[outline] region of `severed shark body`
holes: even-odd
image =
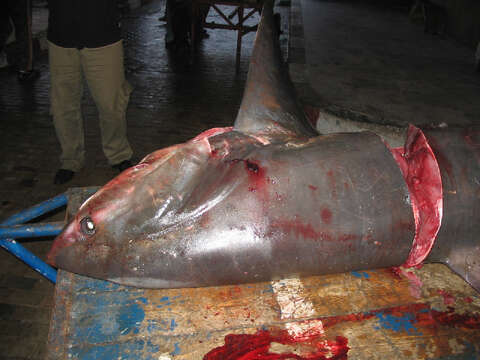
[[[156,151],[112,180],[84,203],[74,218],[56,239],[48,256],[49,263],[65,270],[126,285],[149,288],[197,287],[273,280],[285,277],[314,275],[403,265],[416,266],[424,261],[445,263],[474,287],[480,291],[480,147],[479,128],[422,130],[410,125],[403,148],[390,148],[383,139],[371,132],[319,135],[306,119],[298,103],[280,55],[273,18],[272,2],[266,2],[256,38],[243,100],[234,127],[210,129],[185,143]]]

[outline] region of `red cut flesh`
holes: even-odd
[[[403,148],[398,148],[390,149],[400,168],[409,190],[414,217],[416,230],[412,248],[404,266],[410,267],[419,265],[428,255],[432,248],[441,225],[443,209],[443,196],[441,176],[437,160],[423,132],[417,127],[410,125],[408,131],[406,143]]]

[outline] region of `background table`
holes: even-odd
[[[263,0],[192,0],[192,10],[194,21],[192,21],[192,51],[194,50],[196,39],[199,35],[197,34],[196,19],[201,18],[202,23],[201,28],[215,29],[232,30],[237,31],[236,64],[236,72],[239,72],[242,38],[244,35],[257,30],[257,25],[247,25],[246,22],[255,12],[260,12],[263,6]],[[207,22],[206,19],[201,16],[202,6],[208,6],[220,16],[224,23]],[[224,8],[218,7],[222,4]],[[226,12],[227,8],[230,12]]]

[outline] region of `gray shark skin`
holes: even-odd
[[[445,263],[480,290],[479,250],[479,181],[480,177],[478,129],[425,131],[411,127],[404,149],[391,149],[374,133],[343,133],[321,136],[308,123],[297,101],[280,56],[274,28],[272,3],[266,2],[253,51],[244,97],[234,127],[208,130],[188,142],[156,151],[112,180],[84,203],[74,218],[56,239],[48,256],[49,263],[65,270],[126,285],[149,288],[193,287],[265,281],[294,276],[305,276],[402,265],[414,266],[425,260]]]

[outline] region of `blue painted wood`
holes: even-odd
[[[158,359],[162,349],[152,341],[158,342],[158,338],[172,336],[177,337],[175,330],[177,326],[176,315],[172,314],[167,317],[159,317],[155,319],[146,319],[147,307],[159,309],[173,305],[171,297],[167,296],[155,296],[155,304],[151,303],[152,294],[146,295],[149,290],[127,287],[100,280],[93,279],[73,274],[59,270],[55,296],[55,306],[51,323],[49,336],[48,359]],[[167,352],[172,355],[180,350],[179,343],[174,342]]]

